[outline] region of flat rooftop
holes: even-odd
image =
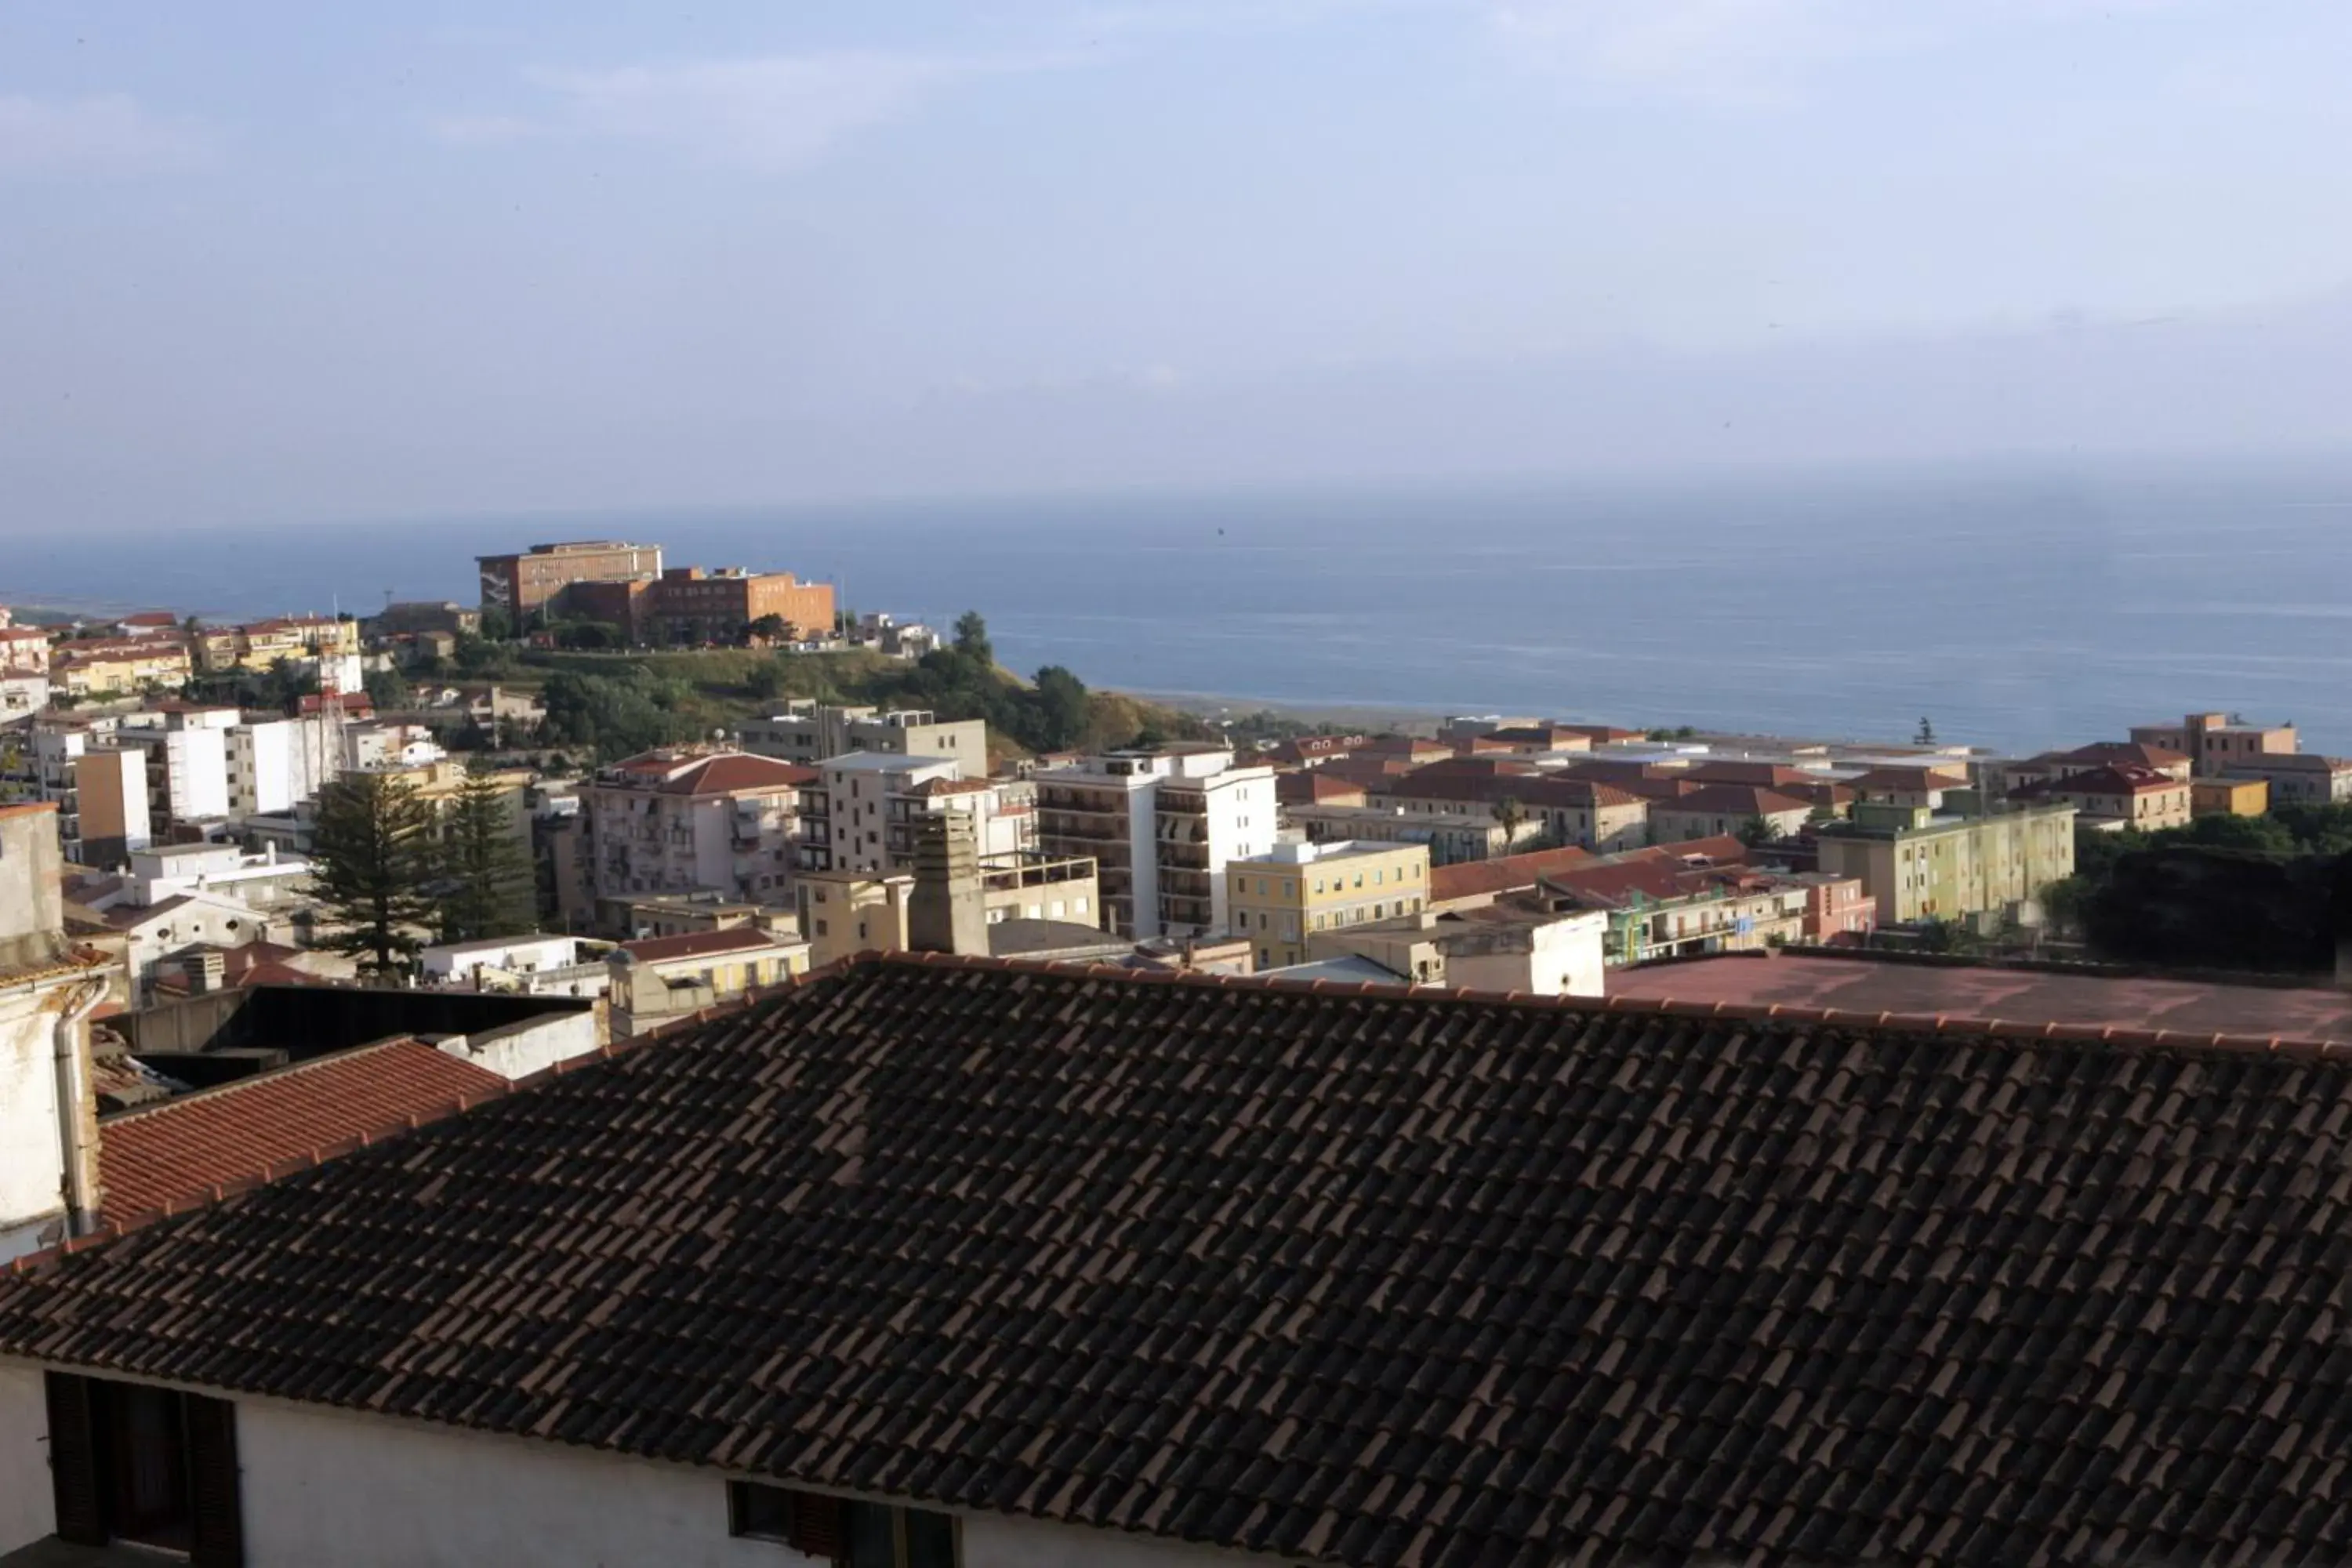
[[[1605,994],[1612,998],[1833,1010],[1859,1014],[1937,1015],[2011,1025],[2062,1024],[2208,1035],[2221,1033],[2352,1043],[2352,993],[2318,984],[2291,988],[2170,979],[2057,973],[1984,966],[1955,966],[1810,956],[1726,957],[1608,972]]]

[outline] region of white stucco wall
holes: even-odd
[[[44,1006],[50,994],[22,987],[13,994],[0,992],[0,1261],[37,1248],[37,1232],[62,1214],[62,1161],[59,1148],[54,1066],[56,1012]]]
[[[554,1017],[499,1033],[453,1037],[441,1043],[439,1049],[509,1079],[520,1079],[561,1061],[596,1051],[601,1043],[594,1010],[583,1010],[576,1014]]]
[[[962,1520],[961,1568],[1230,1568],[1279,1561],[1253,1555],[1229,1552],[1136,1534],[1083,1528],[999,1515],[969,1515]]]
[[[0,1554],[51,1534],[55,1528],[53,1497],[47,1461],[46,1395],[43,1378],[39,1369],[15,1363],[0,1363]]]
[[[635,1463],[551,1443],[489,1437],[268,1404],[239,1403],[238,1439],[247,1568],[403,1568],[427,1563],[454,1568],[635,1568],[649,1564],[705,1568],[809,1568],[816,1561],[776,1543],[730,1537],[724,1481],[714,1476]]]
[[[239,1400],[236,1418],[247,1568],[406,1568],[425,1563],[446,1568],[814,1568],[818,1561],[774,1542],[730,1537],[725,1481],[713,1474],[633,1461],[551,1443],[478,1435],[278,1403]],[[1276,1561],[1131,1534],[977,1513],[962,1517],[962,1568],[1238,1568]],[[30,1363],[0,1361],[0,1554],[53,1532],[42,1371]]]

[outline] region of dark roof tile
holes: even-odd
[[[2352,1539],[2352,1365],[2334,1304],[2352,1247],[2352,1055],[2005,1034],[1980,1026],[1332,991],[948,960],[859,963],[344,1158],[0,1282],[0,1352],[240,1392],[329,1403],[958,1508],[1006,1510],[1359,1568],[1733,1558],[1925,1562],[2342,1558]]]

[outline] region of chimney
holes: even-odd
[[[977,845],[977,829],[970,814],[950,810],[925,816],[918,825],[913,887],[908,907],[908,946],[915,951],[984,956],[989,952],[989,939]]]

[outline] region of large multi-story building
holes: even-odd
[[[2237,715],[2219,712],[2200,712],[2187,714],[2179,723],[2133,727],[2129,732],[2131,742],[2188,755],[2196,775],[2213,775],[2226,773],[2231,765],[2260,758],[2294,754],[2300,749],[2296,731],[2292,724],[2265,725],[2247,722]]]
[[[815,766],[816,779],[803,795],[799,867],[811,871],[842,871],[873,875],[904,872],[913,868],[918,826],[926,816],[950,812],[962,814],[973,823],[978,853],[984,857],[1016,854],[1034,847],[1034,814],[1008,797],[1008,787],[991,780],[964,778],[960,763],[950,758],[856,752],[825,760]]]
[[[2297,752],[2245,756],[2228,764],[2222,771],[2225,777],[2266,780],[2269,801],[2274,805],[2335,804],[2352,800],[2352,760]]]
[[[247,718],[226,730],[228,777],[228,819],[237,822],[257,815],[289,812],[344,772],[345,743],[341,726],[330,715],[312,714],[293,718]]]
[[[1275,775],[1269,767],[1237,765],[1231,749],[1210,743],[1183,743],[1115,752],[1036,775],[1039,847],[1048,855],[1097,858],[1106,929],[1135,938],[1221,934],[1228,928],[1227,888],[1223,873],[1230,860],[1269,852],[1276,840]]]
[[[151,816],[157,826],[227,821],[231,814],[229,732],[242,721],[238,709],[172,701],[123,717],[114,737],[119,746],[141,748],[146,754],[144,778]]]
[[[521,552],[478,557],[481,609],[499,612],[518,622],[552,608],[562,608],[559,602],[567,589],[577,584],[649,582],[663,574],[661,548],[618,542],[572,542],[535,545]]]
[[[782,712],[744,722],[739,742],[746,751],[807,765],[852,752],[952,759],[960,763],[966,776],[978,777],[987,772],[987,729],[983,720],[941,721],[925,710],[878,710],[870,706],[843,706],[803,700],[791,701]]]
[[[1853,818],[1816,828],[1820,870],[1860,879],[1875,903],[1879,924],[1955,920],[2015,911],[2074,870],[2075,805],[2057,803],[1990,815],[1937,812],[1927,807],[1864,804],[1854,806]]]
[[[831,584],[803,582],[789,572],[755,573],[734,567],[711,570],[687,567],[668,569],[646,584],[635,602],[633,632],[637,640],[660,644],[730,642],[740,639],[755,625],[772,616],[797,637],[831,634],[835,619],[835,591]]]
[[[802,793],[818,778],[813,770],[735,751],[671,749],[645,753],[599,770],[581,789],[581,802],[599,923],[619,931],[629,900],[645,895],[714,891],[751,903],[788,904],[799,834]]]
[[[1427,847],[1416,843],[1279,843],[1265,854],[1228,861],[1224,870],[1231,931],[1255,944],[1257,968],[1279,967],[1307,962],[1312,935],[1419,912],[1429,902],[1431,867]]]
[[[796,882],[800,931],[813,944],[812,963],[820,965],[863,952],[904,950],[910,945],[908,918],[917,877],[910,870],[883,875],[850,871],[802,872]],[[992,927],[1011,921],[1096,926],[1102,916],[1096,862],[1091,857],[1055,858],[1036,851],[982,857],[977,859],[984,921]]]

